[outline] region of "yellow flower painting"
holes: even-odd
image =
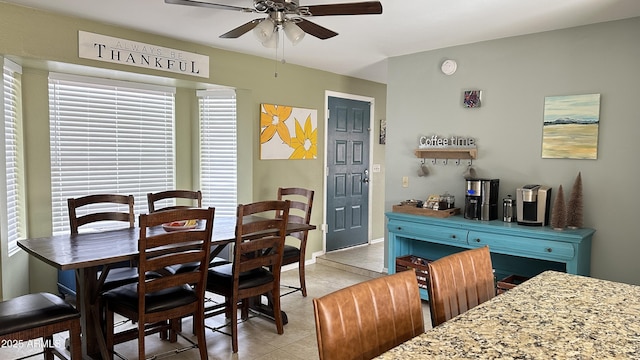
[[[289,106],[269,104],[261,104],[260,125],[260,151],[261,159],[297,159],[301,160],[317,158],[317,110],[313,109],[296,108]]]

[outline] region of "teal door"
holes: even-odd
[[[327,220],[326,251],[330,251],[368,243],[369,181],[370,102],[333,97],[329,97],[328,101],[327,150]]]

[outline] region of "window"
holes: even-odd
[[[2,152],[0,161],[4,161],[5,166],[1,166],[4,173],[2,178],[0,196],[2,200],[1,221],[0,226],[2,228],[3,244],[6,236],[8,247],[8,254],[10,255],[18,251],[17,240],[24,237],[24,220],[23,173],[21,143],[21,123],[22,119],[21,104],[21,67],[4,58],[2,79],[3,87],[3,98],[4,128]]]
[[[236,216],[237,198],[237,156],[236,103],[235,92],[228,90],[213,90],[211,91],[198,91],[200,114],[200,154],[201,158],[200,181],[203,198],[203,206],[211,206],[216,208],[216,216]]]
[[[49,79],[50,128],[53,234],[69,232],[67,198],[103,193],[132,194],[135,198],[135,210],[136,214],[148,212],[146,194],[174,188],[174,88],[82,77],[51,73]]]

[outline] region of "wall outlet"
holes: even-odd
[[[403,176],[402,179],[402,187],[404,188],[408,188],[409,184],[409,180],[408,176]]]

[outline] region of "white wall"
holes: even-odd
[[[457,207],[463,207],[465,165],[431,165],[429,177],[416,176],[420,161],[413,155],[420,135],[465,136],[476,138],[479,158],[473,162],[480,176],[500,179],[500,198],[514,193],[520,185],[535,183],[552,186],[555,191],[561,184],[567,200],[578,171],[582,173],[584,205],[584,226],[597,229],[592,246],[591,275],[595,277],[640,284],[640,238],[634,220],[640,216],[640,197],[635,187],[640,176],[638,135],[640,130],[638,87],[640,83],[640,17],[626,20],[453,47],[392,58],[389,63],[388,101],[386,159],[394,159],[386,163],[386,210],[390,211],[392,205],[409,198],[425,199],[427,194],[449,192],[455,195]],[[541,159],[541,148],[544,96],[584,94],[601,93],[598,160]],[[479,89],[483,91],[482,107],[473,110],[461,107],[462,92],[466,89]],[[448,57],[458,62],[457,72],[449,77],[441,73],[440,64]],[[402,188],[402,176],[409,176],[409,188]]]

